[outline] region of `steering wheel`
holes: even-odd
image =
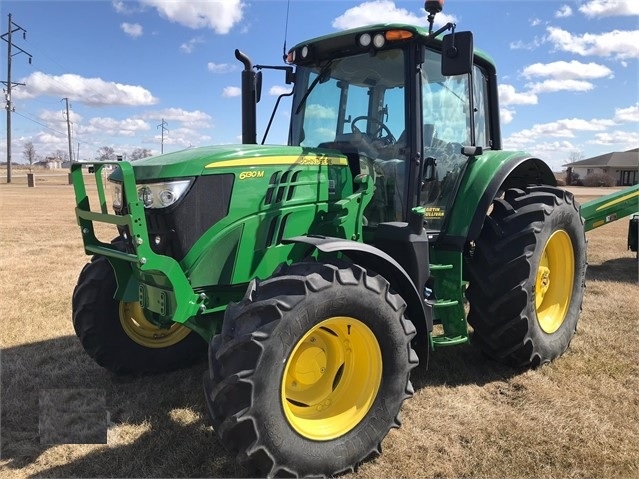
[[[360,121],[366,120],[371,123],[374,123],[378,127],[376,131],[371,135],[366,135],[371,137],[374,140],[380,140],[389,145],[395,144],[397,141],[388,127],[381,121],[376,118],[369,116],[364,115],[354,118],[351,122],[351,131],[354,133],[359,132],[363,134],[360,129],[355,126],[355,122],[356,123]],[[386,136],[383,136],[382,133],[386,133]]]

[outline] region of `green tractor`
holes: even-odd
[[[557,188],[552,172],[542,160],[525,153],[502,151],[495,65],[486,54],[473,48],[471,32],[456,32],[453,23],[433,32],[433,19],[444,1],[426,1],[430,28],[401,24],[382,24],[345,31],[302,42],[288,52],[287,66],[254,66],[245,54],[235,51],[242,64],[242,145],[194,148],[118,165],[105,182],[105,163],[95,163],[97,203],[90,197],[80,163],[71,167],[85,252],[95,255],[81,273],[73,297],[73,324],[83,347],[98,364],[116,373],[135,374],[167,371],[188,365],[208,352],[209,369],[203,383],[211,422],[222,443],[248,468],[266,476],[330,476],[349,470],[379,453],[387,432],[400,424],[398,417],[403,401],[412,395],[411,370],[438,348],[468,343],[470,339],[489,356],[521,368],[550,362],[565,351],[574,335],[583,297],[586,262],[585,232],[579,206],[570,193]],[[292,88],[292,107],[287,146],[257,144],[256,113],[263,69],[282,70]],[[112,225],[113,236],[99,240],[96,225]]]

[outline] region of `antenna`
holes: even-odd
[[[283,55],[283,59],[286,64],[287,54],[286,47],[289,16],[290,4],[290,0],[287,0],[287,9],[286,14],[285,29],[284,36]]]

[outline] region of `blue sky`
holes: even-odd
[[[30,65],[24,53],[12,56],[12,81],[27,84],[13,88],[12,161],[24,162],[24,143],[32,141],[39,156],[53,156],[56,151],[68,152],[64,97],[70,98],[73,151],[82,160],[96,158],[99,147],[112,146],[118,154],[127,154],[137,147],[160,153],[160,122],[166,121],[164,152],[195,146],[239,143],[241,132],[239,87],[241,64],[234,59],[235,47],[247,53],[255,64],[281,65],[286,26],[287,0],[125,0],[32,1],[28,0],[2,0],[0,7],[0,33],[6,32],[9,12],[14,22],[27,31],[26,40],[16,33],[12,42],[34,56]],[[455,21],[459,30],[473,30],[476,45],[495,59],[499,80],[503,139],[505,149],[523,149],[547,161],[557,171],[571,159],[639,147],[639,0],[447,0],[437,22]],[[291,0],[286,42],[288,48],[304,39],[370,23],[394,21],[427,24],[422,0],[401,1]],[[287,90],[282,72],[265,71],[263,100],[258,107],[258,139],[262,134],[278,93]],[[279,109],[267,143],[285,143],[289,113],[287,104]],[[6,114],[0,115],[0,161],[6,158]],[[0,42],[0,79],[7,80],[6,42]]]

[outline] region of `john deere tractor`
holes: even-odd
[[[444,1],[426,1],[430,27],[383,23],[303,41],[287,52],[287,66],[254,65],[245,54],[235,51],[242,64],[242,144],[194,148],[118,165],[105,182],[105,163],[94,163],[98,199],[91,204],[82,164],[71,167],[85,252],[95,256],[81,273],[73,297],[73,325],[84,348],[97,363],[116,373],[160,372],[186,366],[208,352],[209,369],[203,383],[211,422],[222,443],[255,473],[271,476],[330,476],[343,472],[376,455],[390,428],[398,427],[401,404],[413,394],[410,371],[437,349],[472,341],[491,357],[519,367],[533,367],[554,360],[566,350],[574,334],[582,302],[586,264],[585,229],[573,195],[557,187],[552,172],[542,160],[521,151],[502,151],[496,71],[489,55],[474,49],[471,32],[457,32],[451,23],[433,32],[433,19]],[[257,144],[256,111],[263,70],[280,70],[292,88],[289,134],[286,146]],[[113,235],[106,240],[97,239],[97,223],[113,225]]]

